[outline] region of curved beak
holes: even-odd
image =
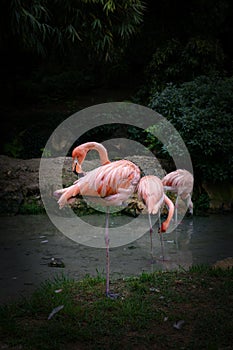
[[[75,175],[79,176],[78,175],[83,173],[80,165],[77,159],[74,159],[72,167],[72,171],[76,174]]]

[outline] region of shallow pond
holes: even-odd
[[[85,244],[75,243],[64,235],[54,226],[46,215],[30,216],[1,217],[0,224],[0,302],[16,298],[21,294],[26,295],[36,288],[41,282],[58,274],[63,273],[80,280],[87,274],[94,275],[98,273],[105,274],[105,250],[98,248],[94,248],[97,239],[104,247],[104,227],[101,236],[95,235],[86,239]],[[122,245],[118,242],[118,246],[110,248],[110,267],[111,279],[137,275],[144,271],[165,270],[180,268],[186,269],[192,265],[205,263],[210,264],[228,257],[233,257],[233,213],[225,214],[211,215],[207,217],[184,218],[174,231],[163,235],[164,261],[161,254],[161,244],[157,230],[157,222],[154,227],[153,248],[154,259],[151,258],[150,249],[150,236],[148,230],[148,217],[142,215],[141,224],[146,233],[134,240],[138,235],[137,230],[130,232],[131,236],[130,241],[121,241]],[[110,226],[116,228],[120,233],[127,229],[126,223],[134,219],[126,217],[110,217]],[[97,227],[104,225],[104,215],[99,216],[85,217],[81,219]],[[48,266],[52,258],[60,258],[66,266],[61,268]],[[114,243],[114,239],[110,232],[110,238]],[[130,226],[128,231],[132,231]]]

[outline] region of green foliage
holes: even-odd
[[[180,40],[174,39],[168,40],[166,43],[159,46],[155,53],[153,54],[152,59],[147,68],[147,74],[150,80],[156,80],[159,85],[170,82],[182,82],[193,79],[198,75],[207,74],[217,71],[222,71],[224,59],[224,54],[219,42],[215,39],[207,39],[199,37],[191,37],[186,43],[182,43]]]
[[[179,87],[173,84],[168,84],[166,88],[160,92],[156,87],[152,90],[149,105],[150,107],[160,113],[170,121],[181,135],[191,155],[195,170],[204,179],[215,181],[231,180],[233,177],[233,146],[232,142],[233,128],[233,78],[219,78],[218,76],[210,77],[201,76],[192,81],[183,84]],[[151,147],[156,147],[156,144],[151,144]]]
[[[198,194],[198,196],[193,195],[193,200],[195,204],[194,207],[194,214],[197,215],[204,215],[208,210],[210,206],[210,199],[207,193],[200,193],[202,194]]]
[[[142,20],[144,10],[144,6],[141,0],[129,0],[125,1],[107,0],[81,0],[77,2],[70,0],[57,0],[53,2],[49,2],[45,0],[36,0],[23,2],[20,0],[13,0],[9,2],[5,1],[1,2],[0,9],[2,14],[1,19],[3,22],[2,27],[8,30],[7,35],[1,35],[0,39],[4,42],[11,40],[18,41],[20,46],[25,49],[43,56],[47,55],[51,48],[55,49],[59,48],[63,50],[63,53],[72,47],[79,47],[79,50],[87,51],[88,55],[98,57],[107,60],[114,58],[116,51],[120,52],[131,36],[136,33]]]
[[[42,152],[43,156],[43,157],[48,158],[52,156],[52,152],[48,149],[42,147],[40,150]]]
[[[84,91],[90,88],[94,85],[93,77],[87,71],[83,70],[73,70],[71,71],[65,71],[55,74],[49,76],[43,77],[42,81],[37,81],[36,83],[37,91],[45,96],[61,98],[67,97],[81,90]]]
[[[146,133],[143,129],[128,124],[116,123],[113,123],[109,124],[104,124],[89,130],[79,138],[79,144],[90,141],[95,140],[99,142],[113,138],[125,138],[133,140],[140,142],[142,142],[145,137]]]
[[[9,7],[2,5],[2,9],[6,16],[6,10],[10,11],[9,12],[9,18],[11,25],[11,33],[13,37],[16,36],[21,42],[22,46],[30,50],[36,51],[39,55],[45,55],[45,44],[47,37],[55,35],[55,29],[50,24],[50,14],[45,1],[33,1],[28,3],[24,3],[20,0],[13,0]]]
[[[4,150],[5,154],[11,157],[15,158],[19,158],[22,154],[24,150],[23,142],[23,138],[25,131],[25,129],[18,134],[12,138],[13,139],[5,144],[4,145]]]
[[[27,203],[26,201],[22,204],[20,205],[19,210],[19,214],[26,215],[36,215],[45,213],[45,210],[43,206],[39,204],[37,200],[33,197],[29,198],[27,198]]]

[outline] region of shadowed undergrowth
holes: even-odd
[[[7,349],[47,350],[56,349],[183,349],[232,349],[233,309],[233,268],[225,270],[212,268],[205,266],[196,266],[187,271],[157,272],[150,274],[144,273],[139,276],[115,281],[111,285],[112,291],[120,294],[118,299],[112,300],[105,297],[105,279],[99,275],[93,278],[89,276],[78,282],[65,276],[46,281],[33,294],[30,298],[21,299],[15,303],[0,307],[0,344]]]

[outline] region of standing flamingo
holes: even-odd
[[[150,214],[156,214],[164,201],[169,207],[171,211],[171,215],[166,222],[164,222],[160,228],[160,233],[165,232],[168,226],[173,215],[174,207],[172,212],[172,207],[173,203],[169,199],[168,197],[164,195],[164,190],[161,181],[158,177],[152,176],[144,176],[140,181],[138,188],[138,193],[139,195],[146,205],[148,211],[149,223],[150,227],[151,245],[151,255],[152,253],[152,233],[153,231],[151,222],[151,218]],[[101,144],[96,142],[88,142],[75,148],[72,153],[73,163],[73,172],[77,175],[82,175],[84,174],[81,166],[87,154],[91,150],[95,150],[99,153],[101,165],[105,165],[111,163],[108,157],[107,151],[105,147]],[[115,162],[112,164],[116,164],[119,162]],[[160,236],[161,240],[162,238],[161,234]],[[167,226],[165,225],[167,221]]]
[[[165,195],[163,185],[161,180],[157,176],[149,175],[141,178],[137,190],[139,199],[143,201],[146,206],[148,213],[150,229],[151,249],[151,254],[153,257],[152,236],[153,230],[151,220],[151,214],[156,214],[159,212],[160,217],[160,208],[164,203],[168,206],[169,210],[168,216],[166,220],[161,224],[159,224],[160,229],[159,229],[161,244],[163,261],[164,259],[163,245],[161,233],[166,232],[166,231],[173,216],[174,210],[174,206],[171,200]]]
[[[91,199],[107,207],[106,214],[105,236],[106,254],[106,295],[111,298],[115,295],[109,292],[109,273],[110,269],[109,250],[109,207],[123,205],[124,203],[135,191],[140,179],[140,169],[133,163],[127,160],[122,160],[111,162],[108,158],[107,152],[103,145],[93,142],[89,142],[75,148],[72,153],[73,161],[73,171],[78,174],[83,172],[81,166],[89,150],[97,150],[99,154],[102,166],[99,167],[89,172],[79,179],[72,185],[66,188],[55,191],[54,195],[59,198],[58,201],[59,207],[62,208],[67,204],[74,202],[76,196],[80,195],[87,196]]]
[[[194,181],[193,176],[190,172],[184,169],[177,169],[177,170],[167,174],[162,180],[163,185],[165,189],[169,191],[176,192],[177,196],[175,204],[175,219],[177,223],[178,200],[180,196],[183,201],[186,201],[186,203],[191,214],[193,214],[193,204],[191,198],[191,194],[193,189],[193,185]]]

